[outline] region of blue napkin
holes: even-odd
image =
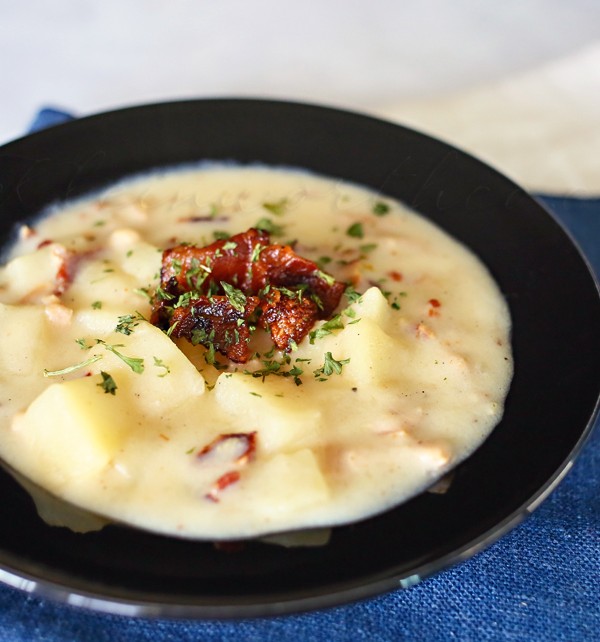
[[[291,641],[362,640],[371,642],[394,640],[428,641],[471,640],[597,642],[600,638],[600,432],[596,429],[569,475],[532,516],[490,548],[471,559],[407,590],[399,590],[374,599],[325,611],[292,616],[234,622],[149,620],[93,613],[50,602],[7,587],[0,586],[0,641],[21,642],[120,642],[214,641],[221,640]],[[577,199],[539,195],[539,199],[567,227],[583,249],[596,272],[600,275],[600,199]],[[45,109],[40,112],[31,127],[36,129],[70,119],[70,113]]]

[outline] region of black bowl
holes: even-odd
[[[334,605],[418,582],[423,577],[469,556],[499,538],[536,507],[566,473],[590,429],[600,389],[600,304],[594,278],[573,242],[552,217],[518,186],[477,160],[445,144],[408,129],[360,115],[315,106],[256,100],[208,100],[144,106],[81,119],[18,140],[0,148],[0,226],[3,241],[10,239],[17,222],[32,216],[51,202],[80,195],[127,176],[154,168],[208,159],[295,166],[365,185],[408,204],[473,249],[491,270],[509,304],[513,320],[515,373],[503,420],[482,447],[458,469],[447,495],[424,494],[373,519],[334,529],[331,543],[323,548],[290,550],[252,542],[236,554],[218,551],[210,544],[176,540],[113,525],[98,533],[80,535],[41,523],[28,496],[7,474],[0,477],[0,580],[45,596],[101,610],[130,614],[199,617],[238,617],[285,613]]]

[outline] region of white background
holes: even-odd
[[[404,100],[432,98],[492,81],[561,57],[600,38],[600,2],[596,0],[504,0],[497,2],[466,0],[427,0],[420,2],[381,0],[318,1],[314,0],[59,0],[0,0],[0,144],[22,134],[41,105],[51,105],[86,114],[124,105],[189,97],[244,96],[291,98],[367,110],[392,110]]]

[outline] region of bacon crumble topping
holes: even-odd
[[[308,333],[317,320],[329,318],[337,306],[345,289],[345,284],[322,272],[317,264],[300,256],[288,245],[271,244],[269,232],[252,228],[247,231],[202,247],[191,245],[178,245],[163,252],[160,285],[153,302],[151,322],[168,331],[174,338],[183,338],[221,353],[234,362],[245,363],[250,358],[249,339],[257,326],[268,330],[277,349],[290,352]]]

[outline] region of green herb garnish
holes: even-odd
[[[171,372],[169,366],[165,364],[162,360],[154,356],[153,358],[154,360],[154,364],[156,367],[163,368],[165,371],[157,376],[162,377],[160,378],[164,377]]]
[[[335,330],[341,329],[345,328],[340,315],[338,314],[318,328],[314,330],[309,333],[309,340],[311,344],[314,344],[314,341],[330,334]]]
[[[364,233],[362,223],[357,222],[347,227],[346,234],[351,237],[358,238],[364,238]]]
[[[100,387],[102,387],[105,393],[114,395],[116,394],[117,386],[112,376],[105,372],[101,370],[100,374],[102,378],[102,382],[97,384]]]
[[[372,212],[378,216],[382,216],[388,214],[390,210],[390,206],[382,201],[378,201],[373,205]]]
[[[283,215],[288,204],[288,199],[284,197],[278,201],[274,202],[266,202],[262,203],[263,208],[278,216]]]
[[[123,344],[110,345],[100,339],[96,339],[96,343],[103,345],[105,349],[113,353],[132,369],[132,371],[138,374],[142,374],[144,370],[144,361],[142,358],[130,357],[124,355],[115,348],[124,347]]]
[[[255,228],[266,232],[274,236],[282,236],[284,233],[284,227],[275,223],[269,218],[263,217],[254,225]]]
[[[245,311],[245,307],[247,302],[247,298],[242,291],[234,287],[225,281],[221,281],[221,284],[229,302],[234,309],[242,313]]]
[[[349,363],[351,359],[338,360],[334,359],[331,352],[326,352],[324,358],[324,363],[322,367],[313,371],[316,378],[328,377],[335,373],[336,374],[341,374],[343,366]]]
[[[48,377],[65,375],[77,370],[88,366],[102,359],[102,355],[94,355],[94,356],[84,361],[79,363],[59,370],[51,371],[44,369],[43,373],[44,377]]]

